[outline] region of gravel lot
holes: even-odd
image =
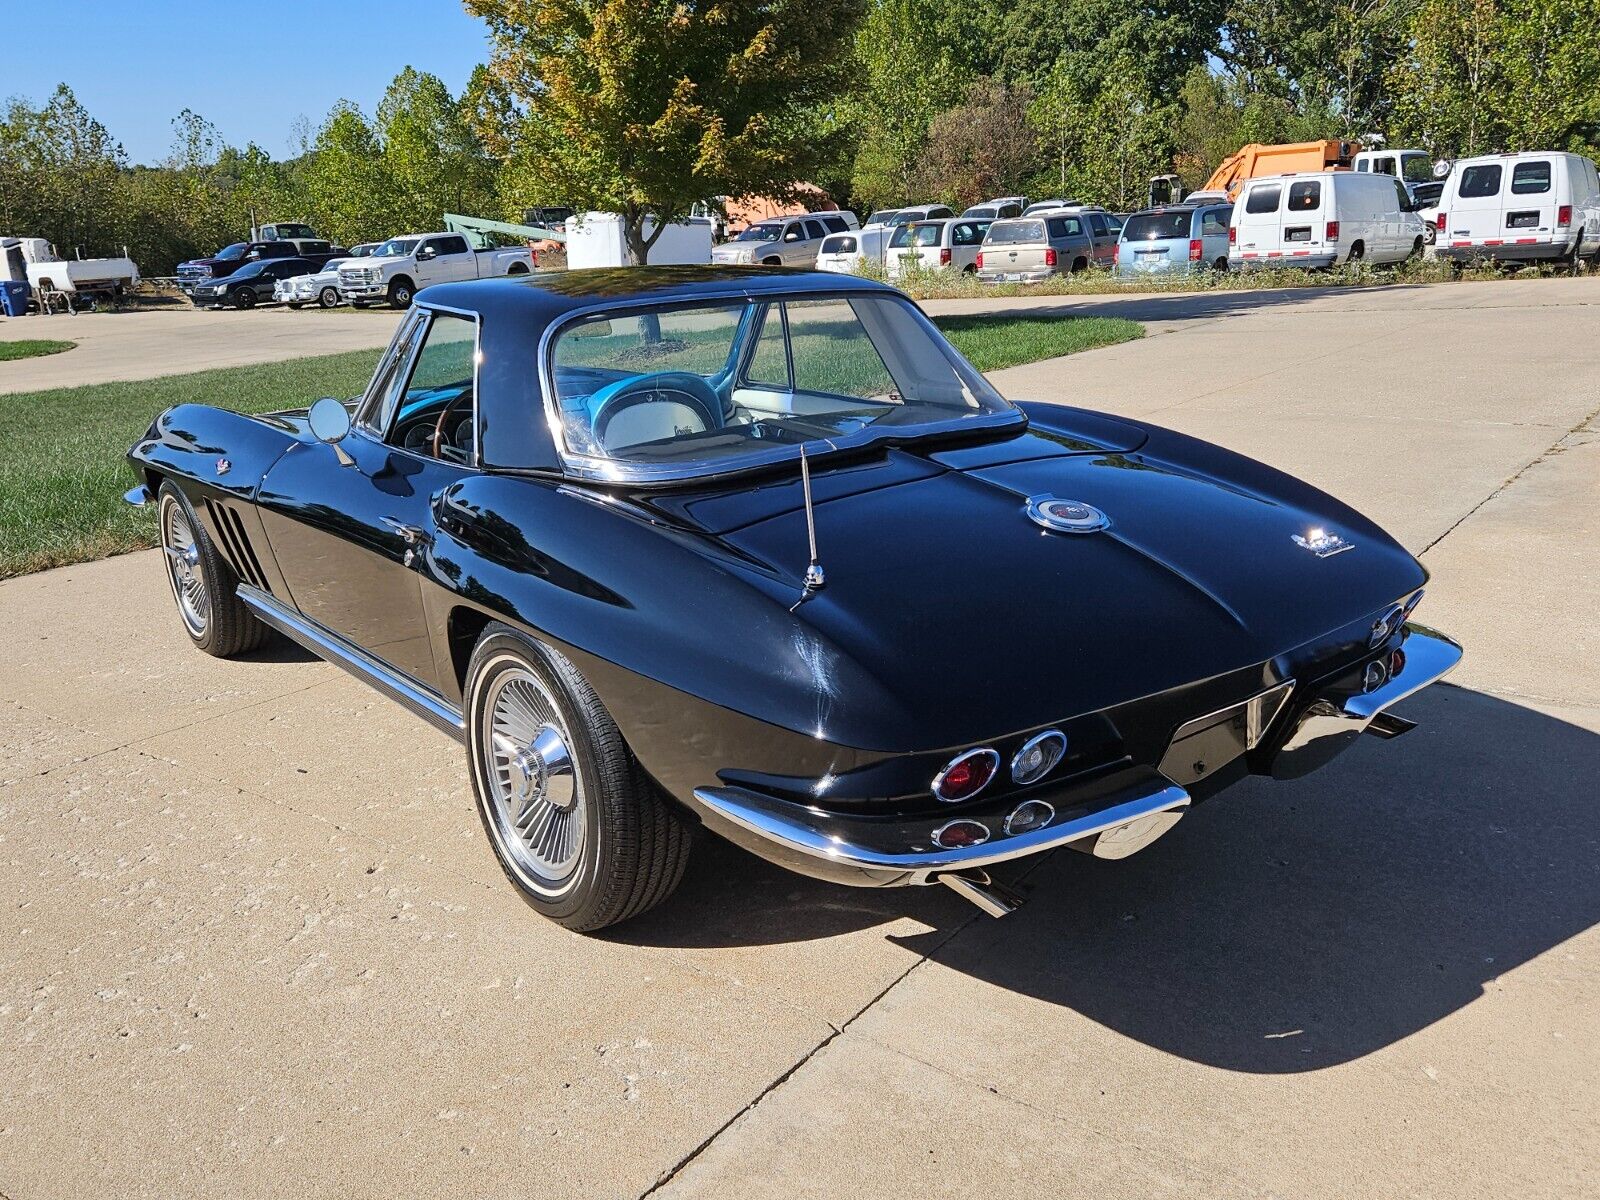
[[[1423,727],[1398,743],[1369,742],[1298,784],[1248,783],[1197,811],[1150,850],[1120,865],[1061,852],[1029,868],[1030,906],[995,923],[941,889],[870,893],[814,884],[704,842],[676,901],[605,939],[582,939],[533,918],[504,882],[477,825],[458,747],[335,669],[279,647],[254,662],[220,663],[191,650],[179,630],[154,551],[0,583],[0,896],[0,1193],[12,1200],[96,1192],[119,1195],[928,1196],[1573,1197],[1600,1193],[1600,846],[1594,816],[1600,767],[1600,394],[1600,279],[1423,288],[1006,302],[1149,321],[1147,339],[998,374],[1003,391],[1149,417],[1268,460],[1332,490],[1389,526],[1435,573],[1420,616],[1463,640],[1468,658],[1452,680],[1401,707]],[[240,328],[265,338],[301,321],[385,341],[393,321],[376,315],[240,313]],[[207,335],[164,350],[166,366],[253,345],[226,314],[175,315]],[[80,323],[78,352],[17,366],[68,373],[91,345]]]

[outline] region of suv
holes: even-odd
[[[994,198],[968,208],[960,215],[964,218],[974,218],[987,220],[1012,218],[1021,215],[1028,204],[1028,199],[1025,195]]]
[[[842,211],[828,211],[767,219],[753,224],[729,242],[713,247],[711,262],[721,264],[758,264],[813,268],[823,242],[828,236],[858,229],[860,224],[854,214]]]
[[[1054,275],[1079,273],[1095,261],[1095,246],[1085,214],[1052,211],[1033,216],[997,221],[990,226],[976,261],[979,280],[983,282],[1039,282]]]

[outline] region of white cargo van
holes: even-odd
[[[1595,163],[1581,155],[1553,152],[1525,152],[1456,160],[1438,202],[1436,221],[1436,252],[1438,257],[1458,263],[1474,257],[1516,262],[1562,260],[1575,266],[1585,256],[1600,267],[1600,182]]]
[[[1229,229],[1229,265],[1235,269],[1263,266],[1330,267],[1348,262],[1396,263],[1422,251],[1425,230],[1400,179],[1390,175],[1341,171],[1283,174],[1249,181],[1234,206]]]

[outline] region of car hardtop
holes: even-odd
[[[864,277],[827,271],[750,265],[691,264],[650,267],[602,267],[437,284],[418,294],[414,307],[426,311],[441,311],[471,318],[478,324],[479,354],[480,461],[485,468],[562,473],[564,468],[548,422],[533,416],[546,412],[542,361],[547,341],[564,323],[581,317],[729,301],[789,298],[875,296],[912,304],[899,290]]]

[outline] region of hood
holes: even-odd
[[[747,255],[752,255],[760,249],[777,247],[779,242],[761,243],[729,242],[714,246],[711,252],[712,262],[730,262],[735,263],[745,261]]]
[[[400,264],[406,264],[412,261],[411,257],[397,256],[378,257],[369,255],[343,264],[353,269],[381,268]]]
[[[1335,500],[1261,465],[1169,433],[1146,439],[1080,437],[1035,427],[993,445],[923,453],[895,450],[865,466],[812,463],[816,536],[827,585],[795,611],[816,636],[872,677],[900,710],[918,715],[917,741],[926,748],[967,744],[1108,707],[1259,664],[1343,628],[1420,587],[1426,575],[1412,557],[1377,527]],[[807,559],[807,536],[798,483],[683,502],[683,513],[750,561],[783,578],[797,596]],[[1042,493],[1091,504],[1105,514],[1109,526],[1093,534],[1049,532],[1028,518],[1025,501]],[[1322,559],[1292,540],[1317,527],[1342,535],[1355,549]],[[883,735],[873,715],[855,716]]]

